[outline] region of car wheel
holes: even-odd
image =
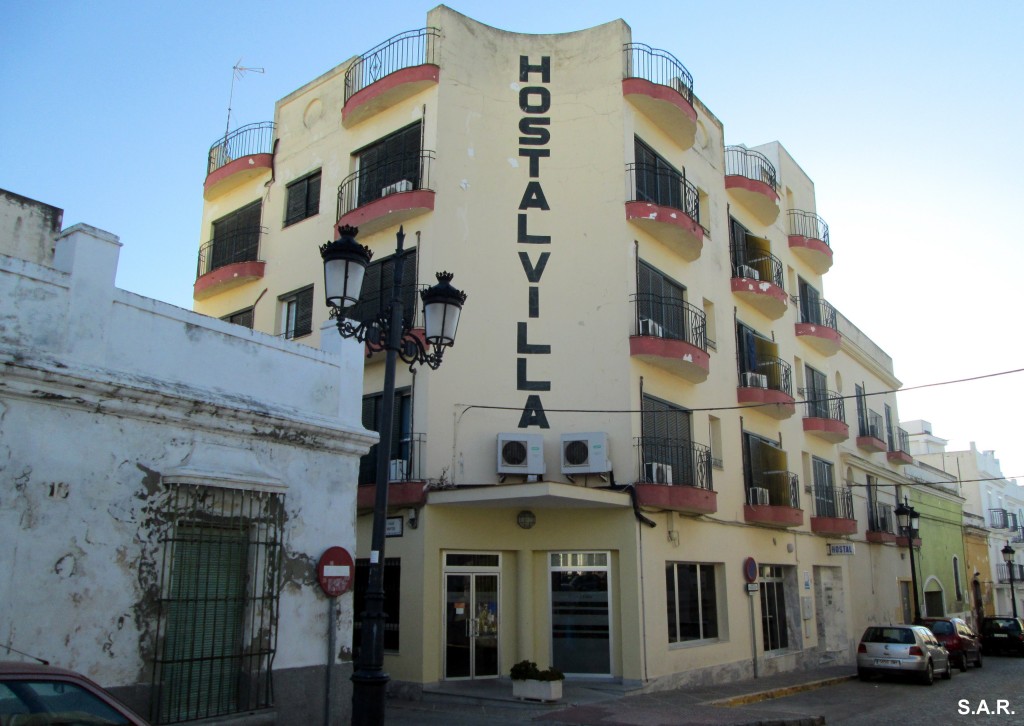
[[[983,667],[983,663],[981,651],[979,650],[974,666],[977,668],[981,668]]]
[[[947,658],[947,663],[946,668],[941,677],[945,680],[950,680],[953,676],[953,662],[951,658]],[[964,670],[966,670],[966,660],[964,656],[964,666]]]
[[[933,685],[934,681],[934,670],[933,665],[931,661],[929,661],[924,672],[921,676],[921,682],[925,685]]]
[[[966,652],[961,652],[958,667],[961,672],[966,672],[968,668],[968,662]]]

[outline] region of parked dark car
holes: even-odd
[[[932,631],[938,641],[944,645],[949,653],[951,661],[962,671],[966,671],[969,662],[976,667],[982,667],[982,647],[980,638],[963,619],[954,617],[948,618],[923,618],[922,623]]]
[[[981,630],[982,646],[987,654],[1004,653],[1020,655],[1024,655],[1024,622],[1021,618],[1005,617],[986,617],[982,619]]]
[[[945,680],[952,677],[952,664],[947,651],[927,627],[920,625],[901,624],[869,626],[865,631],[858,646],[857,657],[857,672],[862,681],[874,675],[889,676],[911,676],[928,686],[934,682],[935,672],[939,672]]]
[[[51,666],[16,662],[0,662],[0,723],[13,726],[30,726],[54,724],[108,724],[116,726],[149,726],[147,722],[91,680],[75,672]]]

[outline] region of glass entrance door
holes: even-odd
[[[552,665],[565,673],[595,676],[611,676],[610,639],[610,603],[608,553],[556,553],[551,555],[550,582],[551,588]]]
[[[445,644],[445,679],[490,678],[498,677],[498,573],[447,573],[445,577],[446,593]]]

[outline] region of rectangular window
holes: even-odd
[[[406,388],[395,392],[392,423],[391,449],[388,459],[392,462],[400,461],[404,463],[394,467],[389,466],[389,473],[410,473],[411,457],[412,402],[410,389]],[[362,406],[362,423],[365,428],[379,433],[382,414],[383,393],[364,396]],[[379,444],[375,444],[370,448],[369,452],[360,458],[359,485],[376,483],[377,463]],[[396,476],[396,480],[405,480],[406,476]]]
[[[645,394],[642,401],[642,435],[640,441],[643,467],[642,480],[655,483],[697,486],[710,489],[710,451],[706,446],[694,444],[692,440],[692,413],[687,410]]]
[[[167,524],[163,545],[163,570],[154,676],[154,721],[168,723],[219,716],[272,706],[271,668],[276,649],[279,578],[284,515],[284,495],[201,486],[172,485],[158,517]]]
[[[384,625],[383,646],[385,651],[398,653],[400,642],[401,558],[385,558],[383,568],[384,612],[388,615]],[[366,607],[366,592],[368,585],[369,559],[357,559],[355,565],[353,585],[353,616],[352,649],[354,657],[358,657],[361,646],[362,617]]]
[[[760,583],[763,647],[763,651],[772,651],[788,648],[788,631],[783,568],[779,566],[761,565]]]
[[[668,632],[670,643],[718,638],[718,619],[716,589],[715,564],[677,563],[668,562],[666,566],[666,577]]]
[[[366,267],[359,302],[346,310],[346,317],[357,322],[369,322],[385,312],[391,300],[396,258],[393,255],[373,262]],[[403,284],[399,293],[403,306],[403,320],[411,325],[417,320],[419,299],[417,293],[417,253],[414,249],[405,252],[402,271]]]
[[[846,514],[839,505],[834,484],[833,464],[817,457],[812,457],[815,504],[815,512],[818,517],[845,517]]]
[[[222,320],[248,328],[252,330],[254,323],[254,308],[250,307],[230,314],[221,318]]]
[[[683,209],[682,194],[683,189],[682,174],[669,163],[638,138],[635,138],[635,198],[640,201],[645,201],[676,209]]]
[[[202,275],[230,264],[259,260],[259,243],[262,232],[261,221],[262,204],[259,200],[228,214],[212,223],[212,238],[201,251],[198,275]]]
[[[281,332],[286,338],[291,339],[301,337],[312,333],[313,285],[299,290],[295,291],[279,298],[281,306],[281,315],[282,323]]]
[[[319,213],[321,182],[321,171],[319,170],[289,184],[287,188],[287,199],[284,226],[290,225]]]
[[[796,475],[788,471],[788,460],[786,452],[776,442],[744,431],[743,436],[744,474],[747,491],[747,503],[753,505],[785,506],[799,508],[799,495]]]
[[[421,140],[421,122],[417,122],[392,134],[357,152],[359,175],[358,206],[362,206],[370,202],[397,192],[408,191],[420,188]]]

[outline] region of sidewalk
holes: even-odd
[[[513,699],[508,679],[467,682],[447,682],[424,692],[424,700],[415,702],[389,699],[387,725],[437,724],[460,726],[529,723],[657,726],[661,724],[693,724],[701,726],[738,726],[760,724],[799,726],[817,726],[824,723],[824,717],[798,716],[792,719],[764,718],[757,707],[759,701],[834,684],[856,677],[854,666],[830,666],[812,670],[793,672],[746,680],[648,693],[628,689],[620,684],[591,681],[565,681],[562,700],[555,704],[528,703]]]

